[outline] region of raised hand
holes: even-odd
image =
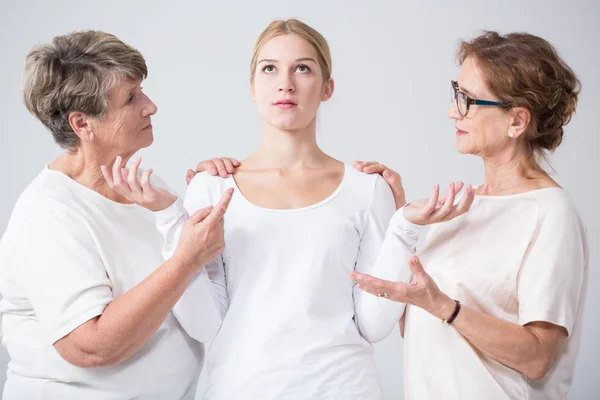
[[[448,221],[469,211],[474,199],[475,192],[471,185],[467,185],[465,192],[459,202],[455,204],[455,196],[465,185],[461,182],[454,182],[449,184],[448,191],[440,198],[440,189],[438,184],[435,185],[431,196],[427,199],[421,199],[410,203],[403,209],[404,217],[414,224],[425,225]]]
[[[138,180],[138,172],[141,161],[140,156],[132,163],[129,169],[121,166],[122,158],[118,156],[113,165],[112,170],[104,165],[101,166],[101,172],[109,187],[124,197],[128,200],[152,211],[160,211],[172,205],[177,200],[176,196],[161,188],[154,187],[150,182],[150,177],[153,171],[149,169],[143,172],[141,178]]]

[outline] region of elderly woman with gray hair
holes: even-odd
[[[187,221],[173,256],[165,262],[160,252],[162,239],[155,226],[160,214],[131,203],[108,187],[100,171],[122,178],[118,162],[112,172],[112,160],[126,161],[135,153],[153,142],[151,117],[158,110],[139,85],[147,75],[147,67],[141,54],[112,35],[92,30],[54,38],[52,42],[35,48],[27,57],[24,79],[24,100],[27,107],[52,133],[56,143],[66,151],[45,167],[19,197],[0,245],[0,307],[3,342],[11,357],[3,399],[193,399],[204,356],[203,342],[213,340],[222,318],[214,302],[213,285],[204,266],[224,249],[223,218],[232,193],[228,191],[216,206],[200,210]],[[150,187],[150,171],[144,171],[137,191]]]

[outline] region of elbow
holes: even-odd
[[[54,348],[65,361],[77,367],[86,369],[113,366],[123,361],[123,357],[113,351],[107,349],[100,345],[93,345],[81,346],[73,341],[65,341],[62,339],[54,344]]]
[[[372,328],[372,329],[362,326],[359,330],[362,337],[370,343],[373,344],[378,342],[386,338],[390,334],[393,329],[393,327],[390,329],[381,329],[381,327],[378,329]]]
[[[546,376],[553,366],[552,359],[544,357],[539,359],[532,363],[529,367],[522,371],[521,371],[528,379],[536,381],[541,380]]]
[[[98,354],[93,354],[82,352],[72,352],[68,354],[62,354],[59,352],[62,358],[69,363],[77,367],[85,369],[94,368],[106,367],[116,365],[121,361],[117,357],[111,356],[106,356]]]

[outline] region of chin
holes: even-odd
[[[469,145],[471,144],[466,143],[462,143],[459,141],[457,141],[456,144],[456,148],[459,153],[464,154],[473,154],[473,150],[472,146]]]
[[[153,143],[154,139],[154,138],[152,134],[151,134],[146,137],[140,138],[139,145],[140,148],[144,148],[148,147]]]

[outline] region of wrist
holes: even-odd
[[[145,207],[149,210],[153,212],[159,212],[164,210],[170,207],[176,202],[177,198],[178,197],[174,195],[170,195],[170,196],[164,199],[163,199],[155,204],[149,204]]]
[[[192,275],[200,269],[200,265],[194,259],[180,254],[176,251],[169,260],[170,268],[174,271],[183,275]]]
[[[441,320],[446,320],[451,317],[456,307],[456,301],[443,293],[438,302],[437,307],[430,313],[436,317]]]

